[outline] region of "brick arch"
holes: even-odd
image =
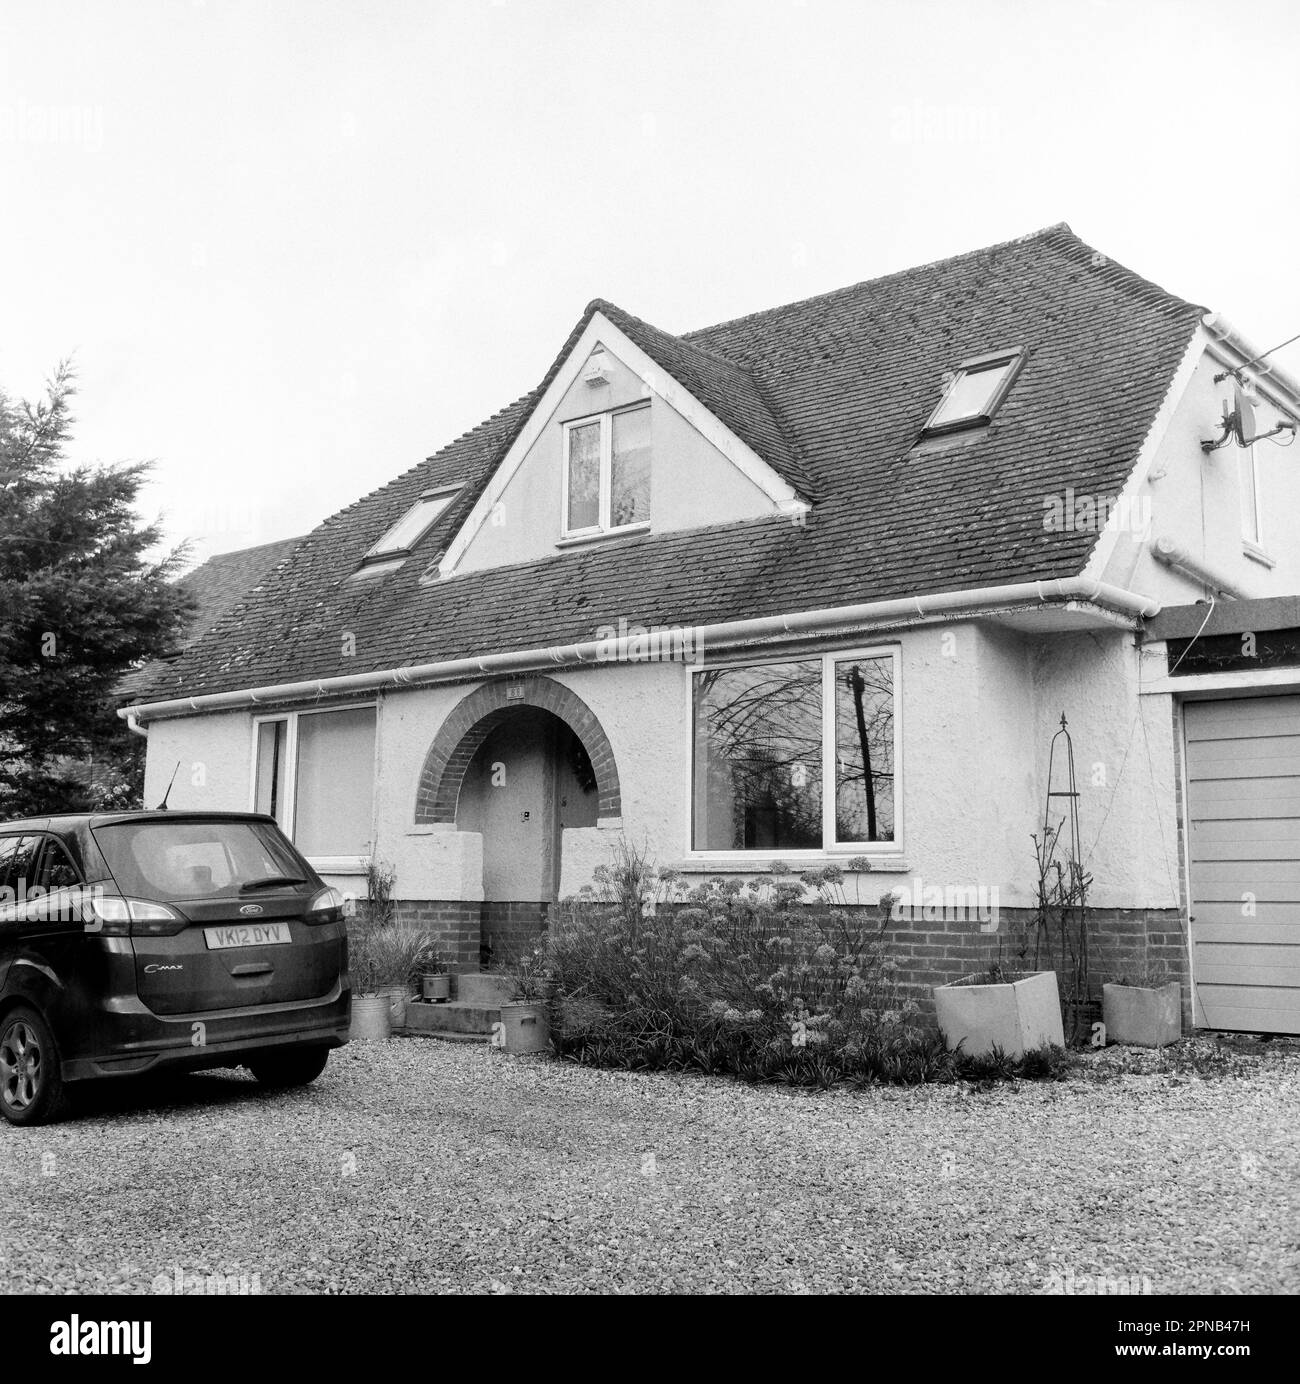
[[[598,819],[621,815],[621,791],[613,751],[598,718],[578,696],[551,678],[535,677],[487,684],[464,698],[450,713],[430,745],[420,777],[415,814],[415,824],[454,824],[462,780],[473,758],[490,733],[521,708],[542,708],[564,721],[579,738],[587,752],[596,778],[598,797]]]

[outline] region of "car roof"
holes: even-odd
[[[25,830],[56,833],[77,831],[85,827],[96,828],[107,825],[154,821],[257,821],[275,824],[274,819],[267,814],[243,812],[154,809],[57,814],[44,817],[21,819],[0,823],[0,833]]]

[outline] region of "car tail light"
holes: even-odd
[[[342,894],[336,889],[328,887],[316,892],[308,905],[303,921],[311,925],[320,925],[339,922],[343,916],[344,900]]]
[[[87,930],[107,935],[159,936],[178,934],[188,925],[186,919],[166,905],[151,901],[113,896],[98,896],[85,900],[84,907]]]

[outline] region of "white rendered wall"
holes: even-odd
[[[847,641],[843,647],[901,643],[902,776],[899,849],[848,891],[870,903],[887,890],[918,876],[927,884],[996,887],[1004,907],[1033,902],[1033,833],[1042,823],[1049,743],[1064,710],[1074,737],[1082,832],[1098,907],[1169,907],[1177,903],[1172,728],[1168,698],[1137,696],[1137,659],[1131,634],[1119,630],[1028,638],[994,626],[960,622]],[[689,860],[690,672],[681,662],[608,664],[553,675],[592,708],[609,740],[619,772],[623,817],[604,826],[565,830],[560,893],[573,893],[589,879],[621,834],[663,863],[699,872],[761,874],[767,867],[739,855]],[[396,896],[405,899],[481,899],[483,844],[478,833],[414,824],[416,796],[426,755],[444,719],[474,684],[390,692],[379,701],[374,854],[396,868]],[[244,712],[155,722],[151,724],[145,802],[157,802],[178,759],[182,764],[170,801],[174,807],[249,808],[253,717]],[[820,858],[842,862],[852,851]]]

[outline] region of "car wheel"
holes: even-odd
[[[59,1053],[50,1028],[41,1015],[32,1009],[21,1007],[13,1010],[0,1022],[0,1112],[12,1125],[31,1126],[42,1124],[57,1118],[63,1106],[64,1087]]]
[[[328,1061],[329,1049],[324,1047],[306,1047],[272,1052],[249,1061],[247,1065],[254,1076],[261,1084],[273,1087],[290,1087],[308,1084],[317,1078],[323,1071]]]

